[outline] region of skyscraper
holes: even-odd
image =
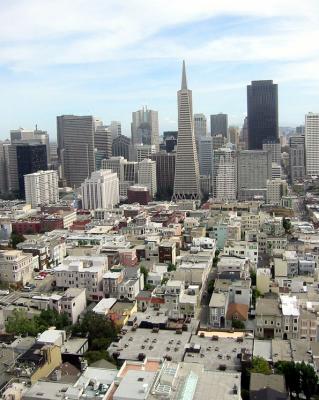
[[[111,121],[110,125],[108,126],[110,133],[111,131],[112,140],[113,140],[120,135],[121,135],[122,132],[121,127],[121,122],[117,121]]]
[[[94,135],[95,158],[95,165],[96,169],[100,169],[102,160],[110,158],[112,155],[112,134],[108,126],[98,125],[95,130]]]
[[[220,114],[211,115],[210,117],[211,131],[211,136],[219,135],[220,134],[227,138],[228,130],[228,116],[227,114],[219,113]]]
[[[151,160],[147,158],[142,160],[142,161],[138,163],[138,184],[142,186],[146,186],[148,189],[151,197],[155,197],[157,190],[156,169],[156,162]]]
[[[213,190],[213,198],[219,201],[224,201],[235,200],[237,197],[237,169],[236,152],[228,148],[223,148],[214,151],[213,164],[213,178],[212,182]]]
[[[101,125],[100,121],[98,121],[92,116],[63,115],[57,117],[57,128],[58,150],[60,162],[62,166],[62,175],[66,182],[66,184],[72,187],[80,187],[81,183],[95,170],[95,151],[94,140],[96,125]]]
[[[198,139],[201,137],[205,137],[207,134],[207,123],[206,118],[204,114],[200,113],[201,114],[194,114],[194,130],[195,138]]]
[[[199,158],[199,161],[200,175],[203,175],[212,177],[213,161],[213,141],[211,136],[207,137],[203,137],[199,138],[198,145],[199,155],[198,153]]]
[[[201,196],[199,174],[199,167],[195,139],[193,125],[192,96],[192,91],[187,88],[187,82],[185,64],[183,60],[183,66],[181,88],[178,92],[178,137],[176,159],[173,200],[187,199],[200,200]]]
[[[159,145],[159,131],[158,116],[158,112],[153,110],[148,110],[147,107],[143,107],[142,109],[132,113],[132,123],[131,125],[132,143],[133,146],[142,144],[145,145],[155,145],[158,151]]]
[[[157,189],[157,195],[163,200],[168,200],[172,197],[174,185],[175,167],[176,157],[176,153],[168,153],[164,151],[161,151],[151,155],[151,159],[156,162]]]
[[[121,156],[128,160],[131,160],[131,140],[127,136],[120,134],[114,140],[113,138],[112,149],[112,156],[117,157]]]
[[[237,172],[238,180],[238,198],[240,201],[251,200],[257,195],[263,195],[266,200],[267,180],[272,178],[272,167],[271,154],[269,151],[261,150],[244,150],[238,152],[237,158],[238,164]]]
[[[19,189],[19,196],[24,199],[25,195],[24,175],[33,173],[42,170],[47,170],[47,161],[46,146],[41,144],[20,144],[16,146],[17,168],[18,181]]]
[[[305,136],[301,134],[297,134],[289,137],[289,155],[290,177],[291,181],[294,182],[303,180],[305,177]]]
[[[38,206],[52,204],[57,203],[59,198],[58,185],[58,175],[56,171],[50,170],[45,171],[40,171],[30,174],[24,175],[25,191],[25,198],[27,204],[31,204],[32,208],[36,208]]]
[[[248,145],[250,150],[257,149],[262,149],[262,146],[265,141],[277,141],[279,137],[278,116],[278,88],[277,84],[273,84],[273,80],[263,80],[261,81],[252,81],[251,85],[247,85],[247,117],[248,139]]]
[[[319,151],[319,113],[308,113],[305,117],[305,141],[306,163],[306,173],[308,176],[313,175],[319,175],[319,155],[318,157]]]
[[[119,180],[116,173],[114,173],[110,170],[101,169],[101,170],[92,172],[91,177],[85,179],[85,180],[81,185],[81,190],[83,205],[84,209],[94,210],[99,208],[104,209],[112,208],[119,203]]]

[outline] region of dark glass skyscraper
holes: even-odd
[[[16,146],[17,162],[17,166],[19,189],[19,195],[21,198],[25,198],[24,175],[36,172],[40,170],[48,170],[47,162],[47,158],[46,145],[34,144],[25,144]]]
[[[274,142],[279,139],[278,116],[278,84],[273,84],[273,80],[265,80],[261,81],[252,81],[251,85],[247,85],[247,117],[248,139],[248,147],[250,150],[257,149],[262,149],[263,146],[263,142]]]

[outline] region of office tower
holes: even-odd
[[[134,149],[135,151],[135,160],[138,162],[142,161],[144,159],[148,158],[150,159],[152,154],[156,153],[156,146],[154,145],[145,145],[141,144],[139,145],[135,145]]]
[[[18,190],[20,198],[24,198],[25,196],[24,175],[30,174],[41,170],[45,171],[48,167],[47,162],[46,146],[39,144],[19,144],[15,145],[16,149],[16,159],[18,182]]]
[[[271,167],[271,179],[281,178],[282,176],[282,170],[281,165],[272,162]]]
[[[164,149],[165,149],[167,153],[172,153],[170,152],[176,151],[177,143],[178,132],[176,131],[164,131],[163,134]]]
[[[200,175],[203,175],[212,177],[213,159],[213,142],[212,137],[201,137],[198,141],[198,151],[199,163]]]
[[[300,125],[302,126],[297,126],[296,129],[296,134],[299,135],[304,135],[305,133],[305,125]]]
[[[35,143],[42,144],[46,145],[47,153],[47,162],[49,165],[50,161],[50,147],[49,136],[46,131],[41,130],[37,129],[37,125],[35,130],[28,130],[21,128],[14,130],[10,130],[10,137],[11,143],[21,142],[30,143]]]
[[[173,200],[181,200],[185,199],[200,200],[201,196],[200,187],[198,158],[197,153],[193,125],[192,96],[192,91],[187,88],[187,82],[185,64],[183,60],[183,66],[181,88],[178,92],[178,138],[175,169],[174,188]]]
[[[156,162],[147,158],[138,163],[138,183],[139,185],[147,187],[150,195],[153,199],[156,195],[157,191],[156,168]]]
[[[197,114],[194,114],[194,134],[196,139],[207,136],[207,121],[205,115],[201,113]]]
[[[251,85],[247,85],[247,116],[248,138],[248,148],[251,150],[258,149],[262,149],[262,146],[265,141],[276,141],[279,139],[278,116],[278,88],[277,84],[273,84],[273,80],[263,80],[261,81],[252,81]]]
[[[62,166],[62,175],[67,185],[73,187],[78,188],[81,184],[95,169],[95,152],[94,139],[96,126],[102,124],[92,116],[61,115],[57,117],[57,129],[58,149],[59,159]]]
[[[227,141],[227,139],[222,135],[215,135],[217,136],[212,136],[212,142],[213,150],[217,150],[224,147]]]
[[[266,140],[268,141],[263,142],[262,147],[263,150],[268,151],[271,153],[272,161],[273,162],[278,164],[279,166],[281,163],[281,145],[279,140],[275,141],[270,141]]]
[[[228,128],[228,141],[234,145],[235,145],[237,149],[239,147],[240,135],[240,131],[238,127],[232,126]]]
[[[116,173],[119,179],[119,190],[120,196],[127,197],[127,188],[137,183],[138,163],[133,161],[129,161],[121,157],[112,157],[102,161],[102,169],[108,169],[112,170],[112,172]]]
[[[248,128],[247,117],[245,117],[243,126],[241,132],[241,137],[240,141],[242,142],[242,146],[241,146],[243,150],[247,150],[248,148]]]
[[[151,159],[156,162],[156,168],[157,190],[157,196],[162,200],[170,200],[172,196],[174,187],[175,166],[176,158],[176,153],[166,153],[165,151],[161,151],[151,155]]]
[[[227,114],[219,113],[220,114],[211,115],[210,117],[211,131],[211,136],[220,135],[224,136],[226,139],[228,135],[228,116]]]
[[[120,135],[121,135],[122,130],[121,129],[121,122],[117,121],[111,121],[110,125],[108,127],[111,134],[112,140],[113,140]]]
[[[131,125],[132,143],[133,146],[138,145],[154,145],[158,151],[159,146],[159,133],[158,112],[153,110],[148,110],[147,107],[143,107],[142,109],[132,113],[132,123]]]
[[[119,203],[119,180],[116,173],[114,173],[110,170],[99,169],[101,170],[92,172],[91,177],[86,179],[81,185],[82,203],[83,209],[93,210],[98,209],[105,209],[112,208]]]
[[[290,176],[291,182],[302,181],[305,177],[305,136],[300,134],[296,134],[289,137],[289,164]]]
[[[311,175],[315,176],[319,175],[319,155],[318,157],[319,151],[319,113],[308,113],[305,117],[305,145],[306,167],[306,175],[311,176]]]
[[[268,180],[267,183],[267,203],[273,205],[280,205],[282,197],[287,195],[288,191],[288,186],[286,181],[280,178],[275,178],[277,179]]]
[[[97,125],[94,134],[95,157],[95,167],[97,170],[101,168],[101,163],[103,159],[107,159],[111,157],[112,155],[112,135],[110,130],[108,127],[101,125]]]
[[[40,171],[25,175],[24,174],[25,195],[26,203],[31,205],[33,209],[39,206],[53,204],[57,203],[59,199],[58,186],[58,176],[56,171],[50,170],[45,171]]]
[[[237,153],[237,164],[238,162],[237,171],[238,193],[238,200],[243,201],[252,200],[257,196],[263,196],[266,200],[267,180],[271,179],[272,167],[271,155],[270,152],[262,150],[244,150]]]
[[[113,141],[112,146],[112,156],[117,157],[121,156],[128,160],[131,160],[131,140],[127,136],[120,134],[120,135],[116,137]]]
[[[212,183],[213,189],[213,198],[219,201],[226,201],[235,200],[237,196],[237,167],[236,152],[228,148],[223,148],[214,151],[213,156],[213,178]]]
[[[5,150],[7,142],[4,142],[0,141],[0,194],[3,194],[8,192],[7,172],[6,163]]]

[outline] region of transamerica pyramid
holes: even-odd
[[[201,196],[200,188],[199,167],[196,145],[194,133],[193,122],[192,97],[192,91],[187,88],[187,82],[185,64],[184,60],[183,62],[181,89],[177,92],[178,102],[178,134],[175,172],[173,201],[183,200],[185,199],[200,200]]]

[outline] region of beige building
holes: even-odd
[[[71,323],[74,324],[78,321],[79,317],[85,310],[87,306],[86,295],[86,288],[74,288],[74,287],[66,290],[62,296],[56,295],[51,296],[50,301],[50,308],[56,310],[59,314],[66,313]]]
[[[33,255],[29,253],[25,253],[19,250],[0,250],[0,281],[10,283],[22,283],[23,285],[30,281],[32,277],[33,267]]]
[[[262,295],[269,292],[269,289],[271,281],[271,270],[268,268],[258,268],[256,271],[256,281],[257,289],[260,293]]]
[[[57,203],[59,199],[58,186],[58,175],[56,171],[50,170],[45,171],[40,171],[30,174],[24,175],[25,191],[26,204],[31,204],[32,208],[35,208],[42,205],[46,205],[53,204]]]

